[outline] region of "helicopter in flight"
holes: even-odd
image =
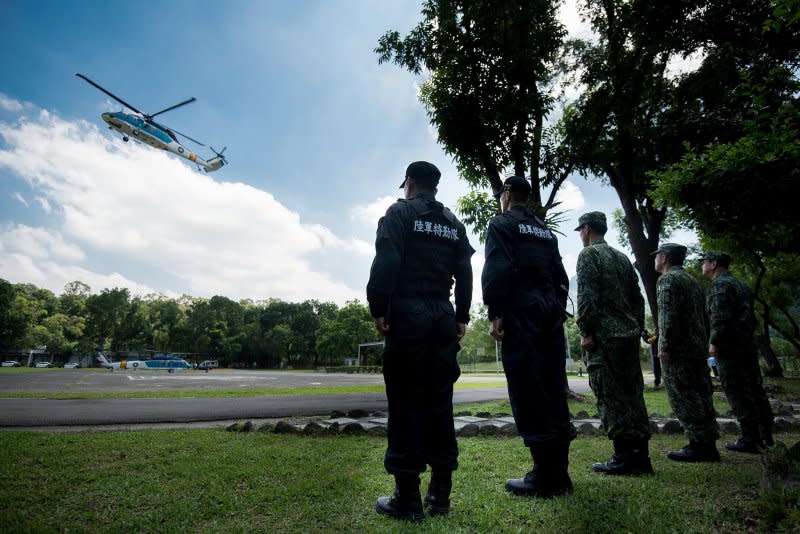
[[[194,97],[152,114],[143,113],[134,107],[80,73],[76,73],[77,76],[123,105],[135,113],[128,113],[123,111],[102,113],[101,118],[109,125],[109,129],[115,130],[122,134],[122,139],[126,142],[132,137],[136,140],[153,147],[173,153],[194,163],[207,172],[216,171],[228,162],[223,155],[226,147],[218,152],[212,147],[210,147],[215,156],[209,159],[205,160],[192,151],[183,146],[177,139],[176,134],[200,146],[206,145],[184,134],[156,122],[152,119],[159,115],[195,101]]]

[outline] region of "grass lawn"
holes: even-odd
[[[508,496],[502,486],[505,478],[521,476],[529,467],[529,457],[519,438],[460,438],[461,465],[455,476],[451,516],[425,520],[424,525],[411,525],[378,516],[373,510],[376,497],[390,493],[393,483],[381,468],[386,439],[367,436],[308,437],[256,432],[237,433],[214,430],[166,431],[59,433],[0,432],[3,456],[0,466],[0,532],[481,532],[750,532],[767,527],[758,505],[759,456],[723,452],[723,463],[707,465],[676,464],[665,459],[666,450],[683,445],[684,437],[656,436],[651,449],[656,476],[633,478],[610,478],[591,473],[591,463],[609,457],[612,446],[605,438],[578,438],[572,444],[570,471],[576,489],[573,495],[546,501]],[[780,439],[791,445],[800,435],[780,435]]]

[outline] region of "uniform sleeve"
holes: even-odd
[[[671,281],[667,280],[664,274],[659,280],[657,284],[658,329],[658,344],[659,351],[668,352],[676,334],[675,330],[676,324],[673,316],[674,300],[675,295],[673,295],[674,290],[671,286]]]
[[[586,336],[595,335],[600,321],[600,310],[601,310],[599,289],[600,285],[600,274],[597,259],[592,253],[592,249],[586,248],[579,253],[576,269],[578,292],[578,301],[576,322],[582,335]]]
[[[371,267],[369,280],[367,286],[367,299],[372,317],[385,317],[388,312],[389,302],[395,287],[404,254],[404,230],[400,210],[392,205],[378,224],[375,246],[376,254]]]
[[[473,280],[473,274],[471,262],[471,258],[475,251],[470,244],[467,237],[465,228],[462,225],[459,230],[461,234],[459,241],[458,257],[456,262],[454,275],[455,283],[454,293],[456,306],[456,318],[457,322],[465,324],[469,322],[469,312],[472,300]]]
[[[551,267],[551,275],[555,289],[555,293],[559,303],[564,310],[566,310],[567,300],[569,292],[569,278],[564,267],[557,243],[555,245],[553,259]]]
[[[513,267],[513,257],[508,246],[508,238],[504,234],[501,226],[494,219],[488,226],[485,248],[485,261],[481,278],[484,303],[488,306],[488,315],[490,320],[501,316],[510,290],[510,284]]]
[[[711,344],[718,345],[724,342],[725,339],[731,340],[737,337],[735,332],[730,331],[734,322],[735,304],[735,290],[731,285],[723,282],[718,284],[711,284],[707,298],[707,307],[710,331],[709,340]]]

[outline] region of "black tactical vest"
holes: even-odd
[[[399,200],[408,204],[410,209],[403,221],[406,231],[405,252],[395,294],[401,296],[415,296],[449,298],[459,241],[463,237],[455,216],[436,201],[430,201],[417,197],[409,200]]]
[[[512,209],[506,213],[514,241],[511,248],[515,252],[513,277],[515,285],[519,287],[544,286],[549,286],[553,283],[551,271],[557,244],[556,238],[540,219],[527,209],[523,211]]]

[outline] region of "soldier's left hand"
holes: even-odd
[[[385,321],[385,317],[375,317],[374,321],[376,328],[381,335],[385,337],[389,333],[390,329],[389,325]]]
[[[588,352],[592,352],[596,347],[596,343],[594,340],[593,336],[581,336],[581,347]]]
[[[465,334],[466,330],[466,324],[462,323],[457,323],[456,325],[457,337],[459,340],[463,338]]]

